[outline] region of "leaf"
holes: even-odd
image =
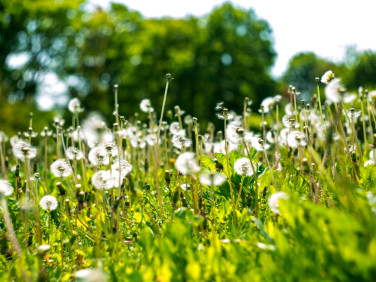
[[[214,161],[209,157],[205,155],[202,155],[201,157],[202,165],[211,170],[212,171],[216,171],[216,166]]]

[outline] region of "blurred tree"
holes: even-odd
[[[348,52],[345,60],[348,70],[344,78],[344,82],[346,86],[349,90],[357,90],[361,86],[365,88],[372,89],[376,89],[376,53],[370,50],[359,52],[352,49],[351,53]]]
[[[286,86],[291,85],[295,86],[297,90],[301,92],[302,97],[309,97],[311,94],[316,93],[316,89],[315,78],[318,77],[321,79],[321,77],[326,71],[331,70],[335,73],[336,76],[340,75],[343,71],[341,70],[341,66],[327,60],[319,57],[312,52],[304,52],[296,55],[290,60],[288,68],[284,74],[282,80]]]
[[[67,38],[75,36],[71,31],[71,22],[74,17],[80,14],[81,5],[84,0],[60,1],[47,0],[38,1],[14,0],[10,1],[0,0],[0,101],[3,106],[0,116],[1,129],[14,133],[28,128],[28,116],[30,111],[36,112],[35,95],[40,91],[39,86],[46,74],[53,72],[64,72],[63,62],[72,47],[67,45]],[[34,115],[38,117],[51,117],[50,113]],[[38,120],[33,124],[43,126],[44,120]]]
[[[160,109],[164,86],[164,74],[171,72],[174,78],[170,91],[167,108],[171,108],[177,104],[185,110],[203,120],[212,119],[215,104],[223,100],[230,109],[241,111],[244,97],[248,97],[254,101],[256,105],[266,96],[274,94],[275,83],[268,72],[275,59],[275,53],[272,47],[271,30],[266,22],[258,19],[253,11],[234,8],[231,4],[226,3],[204,18],[189,17],[184,19],[142,19],[139,14],[128,10],[124,5],[112,4],[110,12],[96,11],[87,23],[84,47],[75,70],[76,74],[84,77],[92,88],[85,101],[88,108],[99,107],[106,113],[111,113],[108,107],[113,107],[109,86],[114,83],[120,84],[120,111],[126,115],[132,114],[142,98],[150,98],[157,111]],[[96,54],[102,58],[100,66],[93,67],[86,63],[88,54]],[[94,83],[104,77],[106,80],[103,85]],[[104,29],[111,31],[105,34],[99,32]],[[97,103],[104,100],[107,103]]]
[[[213,119],[214,105],[222,99],[230,109],[241,111],[244,97],[249,97],[257,105],[265,96],[274,95],[275,83],[269,73],[275,57],[271,35],[271,30],[266,22],[257,18],[253,10],[245,10],[233,7],[229,2],[215,9],[211,14],[201,18],[191,17],[180,19],[163,18],[159,19],[145,19],[137,12],[131,11],[125,5],[112,3],[109,10],[87,8],[85,0],[60,1],[48,0],[31,2],[24,0],[5,1],[0,0],[1,31],[0,46],[2,51],[0,59],[3,97],[12,103],[34,103],[36,93],[40,100],[62,105],[71,97],[80,97],[87,111],[96,110],[106,114],[110,122],[113,106],[112,84],[118,83],[120,87],[120,113],[128,117],[135,112],[141,99],[150,98],[155,108],[159,113],[165,84],[164,75],[169,72],[173,74],[174,80],[170,90],[167,108],[171,109],[176,104],[202,121]],[[20,66],[13,66],[10,62],[16,59],[25,61]],[[41,87],[43,80],[49,80],[51,85]]]

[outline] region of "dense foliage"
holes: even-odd
[[[276,84],[269,74],[269,69],[273,65],[275,56],[272,40],[271,30],[267,22],[258,18],[253,10],[240,9],[226,3],[214,10],[208,15],[199,18],[193,16],[182,19],[163,18],[159,19],[145,19],[138,12],[132,11],[122,4],[113,3],[108,10],[90,8],[89,4],[83,0],[63,1],[47,0],[30,2],[23,0],[0,1],[0,17],[5,20],[1,22],[0,53],[1,100],[29,107],[35,103],[35,98],[41,101],[47,100],[62,109],[71,97],[79,97],[87,111],[100,110],[109,121],[113,116],[108,101],[114,102],[109,93],[113,84],[118,84],[122,94],[119,98],[120,109],[125,112],[132,112],[140,99],[149,97],[155,105],[161,106],[157,94],[163,91],[163,80],[157,79],[160,73],[174,72],[176,88],[171,90],[172,95],[167,105],[172,106],[178,104],[184,105],[184,109],[206,121],[210,119],[207,109],[214,107],[218,99],[228,102],[234,109],[241,110],[241,103],[245,97],[251,98],[255,104],[259,104],[263,97],[276,93]],[[1,121],[10,130],[23,128],[10,123],[6,115],[0,114]],[[24,64],[12,66],[11,62],[17,58],[24,60]],[[20,120],[23,126],[27,126],[26,116]]]

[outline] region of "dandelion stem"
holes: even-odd
[[[167,79],[166,83],[164,96],[162,106],[161,114],[158,127],[156,143],[155,150],[154,166],[155,168],[155,178],[157,194],[159,202],[161,213],[164,218],[164,212],[162,199],[160,191],[159,182],[158,172],[159,170],[159,150],[160,134],[163,117],[164,111],[167,95],[169,83],[171,79],[171,75],[167,73],[166,77]]]
[[[315,79],[317,91],[319,105],[319,109],[320,113],[321,123],[323,123],[323,117],[322,113],[321,100],[320,94],[319,79],[317,76]]]

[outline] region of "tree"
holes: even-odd
[[[10,54],[23,52],[27,54],[29,59],[24,66],[16,69],[2,68],[1,73],[4,80],[3,91],[8,100],[13,94],[18,92],[16,102],[28,101],[31,105],[37,95],[47,95],[40,92],[40,74],[55,74],[68,88],[64,97],[80,97],[87,111],[96,110],[106,114],[109,121],[113,120],[112,114],[114,101],[112,91],[113,84],[120,84],[119,94],[120,114],[129,117],[137,110],[140,100],[149,97],[158,112],[161,105],[166,73],[171,73],[174,78],[169,94],[167,110],[178,104],[189,113],[198,117],[200,121],[213,120],[214,104],[223,100],[228,108],[241,112],[244,98],[249,97],[257,107],[262,99],[275,93],[275,83],[268,72],[275,59],[270,27],[266,22],[257,18],[253,10],[246,10],[234,7],[228,2],[202,18],[192,17],[181,19],[164,18],[160,19],[144,19],[138,12],[132,11],[122,4],[112,3],[109,10],[95,9],[90,11],[85,9],[85,0],[63,1],[46,0],[34,2],[28,6],[26,0],[14,0],[23,8],[18,10],[8,2],[0,0],[11,19],[10,24],[2,26],[10,37],[10,43],[2,39],[1,45],[5,47],[2,59],[3,67]]]
[[[361,86],[365,88],[372,89],[376,89],[376,53],[370,50],[366,50],[368,51],[360,52],[357,51],[352,54],[351,58],[347,57],[348,64],[347,65],[348,70],[344,78],[344,82],[348,89],[353,90],[357,90]]]
[[[301,92],[302,96],[307,97],[316,92],[316,88],[315,79],[317,77],[321,78],[321,77],[326,71],[331,70],[337,75],[341,75],[341,68],[332,62],[325,59],[319,57],[312,52],[306,52],[302,53],[299,53],[290,60],[288,68],[284,74],[282,80],[286,86],[291,85],[295,86],[297,90]]]

